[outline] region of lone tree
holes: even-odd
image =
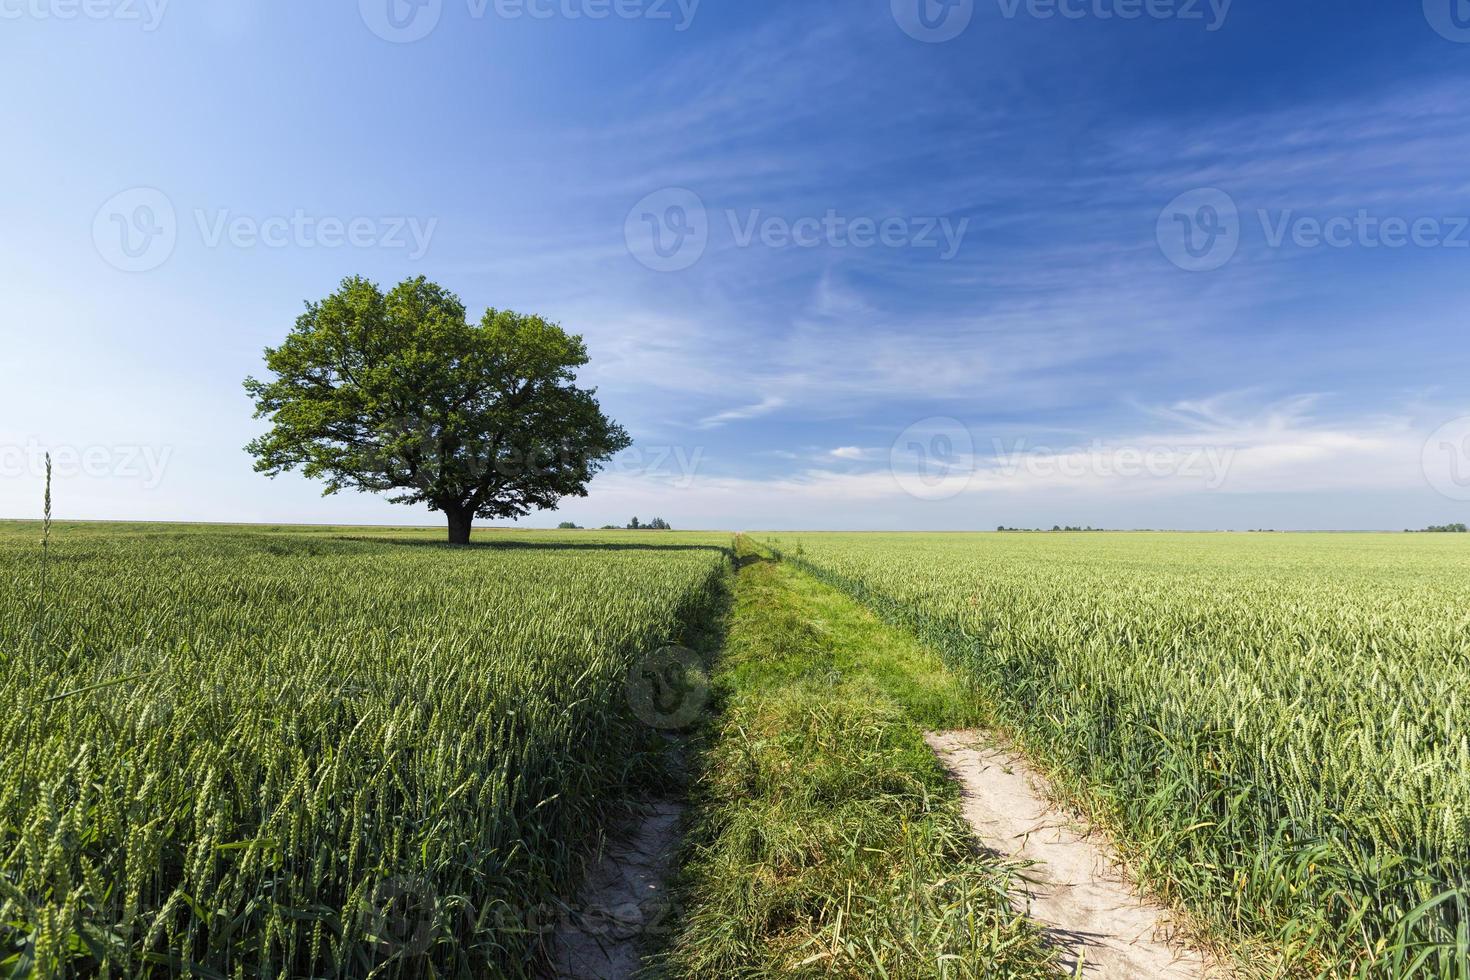
[[[258,418],[270,418],[272,429],[245,447],[255,458],[255,469],[272,477],[299,467],[307,477],[326,479],[325,495],[346,489],[389,493],[392,503],[424,504],[446,516],[450,543],[468,543],[475,518],[522,517],[536,509],[554,508],[563,496],[586,496],[586,485],[612,455],[631,444],[626,431],[603,414],[592,390],[576,387],[574,371],[589,361],[583,340],[538,317],[490,308],[477,325],[469,323],[458,297],[421,277],[405,281],[385,295],[375,284],[354,276],[321,302],[309,303],[282,345],[265,350],[266,365],[275,380],[245,379]]]

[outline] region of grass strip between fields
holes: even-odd
[[[764,557],[742,541],[726,649],[713,676],[717,714],[702,739],[681,886],[683,917],[657,965],[671,976],[1018,977],[1054,976],[1053,955],[1030,922],[1013,911],[1007,898],[1015,870],[979,852],[961,815],[958,795],[923,740],[923,731],[973,724],[974,699],[933,653],[808,574]]]

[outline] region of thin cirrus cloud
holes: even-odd
[[[922,45],[901,33],[882,2],[853,9],[755,2],[704,11],[690,32],[606,31],[596,59],[579,57],[556,22],[495,43],[546,70],[536,93],[465,111],[462,92],[497,90],[517,65],[483,56],[488,33],[437,36],[410,50],[378,44],[337,52],[333,33],[311,38],[313,72],[280,80],[304,93],[299,114],[259,93],[238,92],[240,118],[270,119],[241,165],[224,142],[160,140],[128,165],[68,151],[74,132],[39,135],[88,106],[100,140],[126,148],[142,117],[137,97],[117,106],[129,129],[107,132],[85,44],[52,55],[85,101],[67,101],[65,87],[12,106],[12,130],[33,135],[11,167],[73,176],[33,190],[40,238],[24,225],[7,252],[24,274],[0,293],[7,323],[46,325],[87,384],[66,391],[23,367],[46,352],[22,330],[6,381],[25,417],[6,416],[0,445],[60,437],[174,448],[166,479],[151,491],[78,480],[73,504],[88,515],[396,520],[401,511],[367,499],[322,501],[305,481],[263,484],[238,449],[254,433],[238,385],[299,307],[354,271],[389,281],[421,272],[460,292],[469,305],[537,311],[586,336],[592,360],[581,375],[644,451],[643,464],[608,469],[563,515],[588,524],[658,511],[681,526],[927,527],[1073,523],[1269,526],[1290,520],[1339,526],[1397,526],[1454,516],[1426,486],[1419,459],[1429,432],[1464,411],[1463,311],[1470,299],[1461,250],[1272,247],[1256,212],[1450,217],[1470,213],[1470,95],[1464,68],[1414,11],[1384,12],[1383,46],[1338,64],[1318,54],[1321,28],[1265,5],[1238,6],[1227,29],[1208,36],[1176,24],[1077,24],[979,16],[968,34],[945,45]],[[193,205],[292,207],[349,173],[352,205],[441,218],[427,261],[407,269],[393,255],[182,249],[156,274],[128,279],[99,263],[86,230],[98,203],[128,183],[166,183],[186,223]],[[387,104],[419,106],[435,135],[422,168],[375,164],[349,123],[318,115],[315,84],[347,76],[380,79]],[[957,250],[739,242],[730,225],[827,217],[964,222]],[[1162,208],[1198,187],[1227,191],[1242,214],[1239,252],[1219,270],[1197,274],[1172,265],[1155,237]],[[709,245],[690,268],[666,274],[640,265],[624,236],[634,203],[667,187],[693,190],[708,209]],[[970,470],[964,491],[942,501],[911,497],[889,469],[890,448],[904,431],[934,424],[968,430],[974,445],[949,457]],[[174,82],[204,51],[181,22],[146,43],[150,99],[192,98]],[[1165,471],[1179,455],[1207,449],[1230,465],[1215,485],[1175,472],[1122,476],[1106,464],[1152,448]],[[254,17],[226,57],[252,61],[308,37]],[[111,406],[141,405],[134,380],[145,375],[170,401],[115,435],[97,433]],[[292,174],[263,177],[255,159],[294,154],[301,132],[314,135]],[[30,512],[34,479],[0,483],[9,512]],[[408,56],[432,56],[443,71],[398,81]],[[221,119],[218,98],[198,98],[194,120]],[[173,170],[200,176],[195,190],[165,180]],[[1408,47],[1407,28],[1419,29],[1435,51]],[[1299,45],[1298,57],[1278,58],[1281,39]]]

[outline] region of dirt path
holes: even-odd
[[[1099,980],[1190,980],[1226,978],[1230,975],[1200,952],[1170,942],[1169,912],[1141,898],[1137,890],[1116,870],[1117,865],[1106,845],[1037,792],[1045,783],[1018,755],[987,744],[983,733],[955,732],[925,736],[937,755],[963,787],[965,817],[986,846],[1015,860],[1035,862],[1026,872],[1024,909],[1066,953],[1065,964],[1074,974],[1080,961],[1083,977]]]
[[[684,808],[682,804],[664,801],[641,804],[613,833],[590,872],[578,904],[559,920],[555,933],[554,976],[582,980],[627,980],[639,971],[644,941],[657,930],[670,927],[672,915],[665,884],[673,871],[678,839],[678,827]]]

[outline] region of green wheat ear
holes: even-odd
[[[40,616],[44,617],[46,608],[48,559],[49,555],[49,540],[52,524],[52,459],[49,451],[45,457],[45,480],[42,555],[40,583]],[[38,617],[38,627],[41,622]]]
[[[45,456],[45,482],[44,505],[43,538],[43,551],[49,548],[49,539],[52,522],[52,459],[49,451]]]

